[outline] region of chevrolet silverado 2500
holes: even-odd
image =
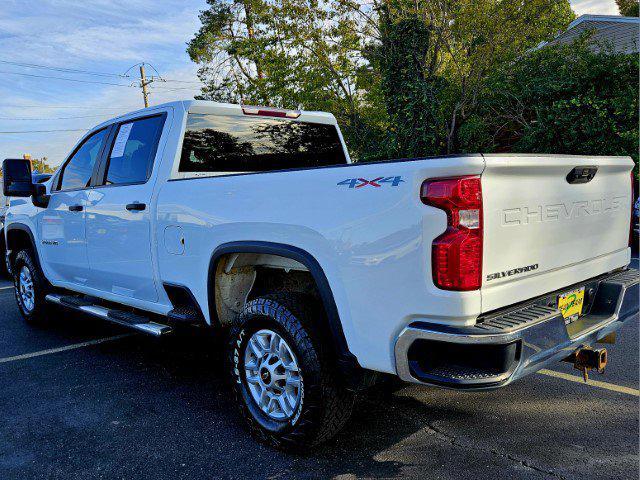
[[[638,311],[638,272],[630,269],[631,158],[551,155],[467,155],[352,164],[333,115],[189,100],[152,107],[107,121],[86,133],[48,183],[33,184],[27,161],[4,160],[5,192],[12,199],[5,220],[6,246],[20,312],[27,322],[48,322],[52,306],[76,310],[153,335],[167,335],[183,324],[210,328],[227,337],[228,369],[238,406],[251,431],[261,440],[281,448],[305,448],[332,437],[350,417],[355,392],[387,373],[412,382],[466,390],[500,388],[545,366],[570,357],[580,369],[601,368],[606,360],[603,351],[590,349]]]

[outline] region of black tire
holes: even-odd
[[[259,297],[247,303],[230,330],[227,355],[228,368],[230,372],[235,399],[241,414],[253,436],[261,442],[278,449],[301,452],[329,439],[339,432],[351,415],[355,396],[338,384],[334,368],[329,360],[325,344],[314,327],[313,300],[309,297],[281,294]],[[265,328],[274,331],[283,338],[296,356],[301,376],[301,397],[294,415],[289,420],[274,420],[261,410],[248,388],[244,365],[245,349],[250,338],[257,331]]]
[[[31,250],[27,249],[18,252],[14,260],[12,269],[14,284],[14,291],[19,310],[22,316],[28,323],[37,324],[45,323],[49,316],[52,306],[46,302],[45,297],[51,290],[51,286],[44,276]],[[33,308],[28,308],[21,294],[20,275],[23,268],[27,268],[31,276],[33,287]]]

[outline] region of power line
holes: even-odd
[[[85,80],[72,79],[63,77],[50,76],[42,75],[38,75],[25,73],[4,71],[0,71],[0,74],[8,74],[39,78],[53,79],[60,80],[82,83],[98,84],[115,86],[128,87],[126,88],[136,87],[133,85],[128,85],[110,82],[105,82]]]
[[[162,77],[158,71],[153,65],[146,63],[139,63],[132,66],[123,74],[99,72],[88,70],[38,64],[35,63],[19,62],[4,60],[0,60],[0,63],[10,65],[20,66],[30,68],[44,69],[66,73],[92,75],[97,76],[123,78],[131,78],[128,72],[133,68],[139,65],[147,65],[153,69],[156,73],[158,77],[149,77],[150,79],[165,82],[169,82],[187,84],[201,85],[202,81],[190,81],[166,78]],[[11,73],[23,75],[28,75],[16,72],[2,72],[5,73]],[[62,79],[62,77],[49,77],[51,78]]]
[[[137,66],[143,66],[147,65],[156,72],[156,73],[158,77],[156,77],[160,80],[161,76],[158,70],[152,64],[143,62],[140,62],[135,64],[130,67],[125,71],[124,75],[126,75],[129,71]],[[152,78],[154,77],[149,77]]]
[[[177,83],[186,84],[196,84],[200,85],[204,84],[200,81],[187,81],[181,80],[169,79],[162,77],[162,80],[160,81],[167,82]]]
[[[143,95],[145,98],[145,106],[148,106],[148,92],[145,91],[147,86],[155,81],[168,82],[173,82],[187,84],[201,84],[201,82],[195,82],[171,79],[165,79],[161,77],[157,69],[152,65],[142,62],[131,67],[123,74],[111,74],[100,72],[94,72],[86,70],[72,69],[61,67],[53,67],[36,64],[20,62],[13,62],[0,59],[0,63],[35,68],[40,68],[69,73],[73,73],[90,74],[104,76],[113,76],[121,78],[131,78],[127,73],[133,68],[139,65],[141,70],[141,75],[140,86],[143,90]],[[69,81],[79,83],[97,84],[133,88],[139,87],[133,84],[128,85],[117,83],[74,79],[63,77],[44,75],[40,75],[18,72],[0,71],[0,74],[8,74],[39,78]],[[149,65],[158,75],[158,77],[146,77],[144,70],[145,65]],[[57,108],[59,107],[35,106],[15,106],[22,108]],[[174,89],[166,89],[167,91],[189,89],[191,88],[176,88]],[[92,108],[90,107],[61,107],[58,108]]]
[[[120,111],[123,109],[115,108],[101,107],[97,107],[82,105],[84,106],[70,105],[32,105],[10,104],[6,104],[4,105],[0,104],[0,108],[41,108],[64,109],[82,109],[103,110],[116,111]]]
[[[170,91],[189,90],[193,90],[196,88],[192,87],[187,87],[169,88],[157,87],[153,87],[151,88],[155,91],[163,91],[167,92]]]
[[[0,134],[18,134],[41,133],[65,132],[87,131],[90,129],[55,129],[51,130],[34,130],[12,131],[0,131]]]
[[[139,66],[140,74],[140,81],[128,85],[120,83],[98,81],[92,80],[84,80],[48,75],[40,75],[28,73],[5,71],[0,71],[0,74],[16,75],[33,78],[37,78],[66,81],[78,83],[94,84],[133,88],[141,87],[145,108],[149,106],[149,98],[150,92],[148,88],[153,82],[171,82],[183,84],[202,85],[202,82],[189,81],[173,79],[166,79],[162,77],[157,69],[153,65],[143,62],[133,65],[122,74],[115,74],[62,67],[57,67],[25,62],[18,62],[6,60],[0,60],[1,64],[11,65],[32,68],[38,68],[62,72],[72,74],[77,74],[126,78],[130,78],[128,74],[134,67]],[[192,90],[197,87],[179,87],[166,89],[160,88],[154,91],[169,91]],[[157,75],[147,77],[145,73],[145,66],[149,66]]]
[[[38,121],[59,120],[80,119],[91,118],[104,117],[106,114],[100,114],[98,115],[71,116],[65,117],[55,117],[39,118],[17,117],[0,117],[0,120],[29,121]]]
[[[0,63],[31,68],[45,69],[62,72],[71,73],[92,75],[99,76],[110,77],[129,78],[129,75],[111,73],[101,72],[97,72],[86,70],[63,67],[48,66],[39,64],[19,62],[10,61],[4,60],[0,60]]]

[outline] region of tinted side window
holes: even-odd
[[[61,190],[66,190],[84,188],[88,187],[96,161],[106,138],[107,129],[103,129],[86,139],[65,166],[61,176],[60,187]]]
[[[110,152],[105,183],[109,185],[131,183],[141,183],[147,180],[151,172],[158,142],[164,121],[164,116],[156,116],[125,123],[120,125]]]
[[[183,143],[179,172],[259,172],[295,168],[305,168],[343,164],[347,162],[336,127],[332,125],[298,122],[268,118],[195,114],[189,114]]]

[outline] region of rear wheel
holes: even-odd
[[[353,404],[353,395],[338,384],[335,370],[327,357],[326,349],[314,326],[314,315],[304,297],[298,297],[282,294],[258,298],[246,304],[231,330],[227,353],[234,393],[242,415],[253,435],[259,440],[273,447],[290,450],[303,450],[329,439],[341,429],[350,416]]]
[[[31,323],[41,323],[45,321],[51,307],[46,301],[45,298],[51,287],[39,267],[35,261],[32,251],[26,249],[21,251],[16,255],[12,270],[14,281],[14,288],[16,300],[20,311],[24,319]]]
[[[245,347],[244,356],[244,377],[247,383],[247,387],[254,401],[265,415],[274,420],[284,420],[291,419],[298,410],[301,402],[302,390],[302,378],[296,356],[286,341],[276,331],[265,328],[254,332]]]

